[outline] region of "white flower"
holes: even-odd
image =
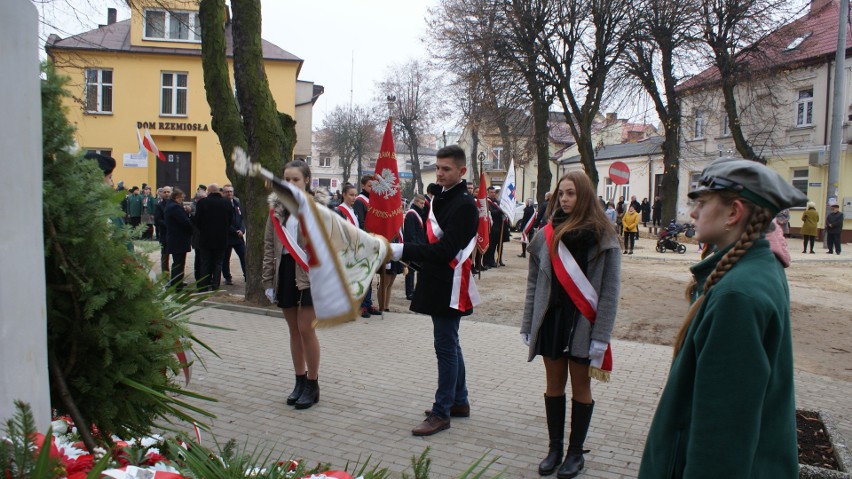
[[[60,419],[52,422],[51,423],[52,430],[54,435],[57,436],[66,434],[68,431],[68,424],[65,420]]]
[[[162,439],[162,437],[158,435],[154,435],[152,436],[147,437],[140,439],[140,443],[142,447],[147,448],[155,444],[159,443]]]

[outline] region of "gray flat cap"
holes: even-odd
[[[738,158],[726,157],[715,160],[703,170],[699,182],[699,186],[688,194],[689,198],[694,199],[700,194],[707,191],[731,190],[759,206],[767,208],[774,214],[791,207],[806,205],[807,197],[771,168],[757,162]]]

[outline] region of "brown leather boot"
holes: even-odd
[[[446,429],[450,429],[450,418],[443,418],[435,414],[431,414],[420,424],[411,431],[414,436],[430,436]]]

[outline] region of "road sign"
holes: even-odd
[[[630,175],[630,170],[628,166],[623,162],[618,161],[613,163],[612,163],[609,169],[609,177],[612,182],[618,185],[628,184]]]

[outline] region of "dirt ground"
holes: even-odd
[[[852,252],[828,256],[821,249],[814,255],[799,253],[799,240],[794,239],[789,241],[794,263],[786,270],[790,284],[795,365],[797,369],[852,382]],[[691,244],[685,254],[655,252],[655,240],[641,238],[636,242],[635,255],[623,256],[619,310],[614,335],[618,339],[669,346],[682,323],[688,304],[684,296],[685,287],[690,278],[689,266],[700,259],[696,244]],[[507,266],[483,272],[477,283],[483,302],[468,319],[478,321],[519,327],[522,315],[527,276],[527,260],[519,257],[521,246],[517,239],[505,244],[504,261]],[[232,255],[233,286],[224,286],[215,300],[231,303],[243,303],[244,283],[236,255]],[[400,275],[394,284],[391,311],[407,312],[409,303],[404,296],[404,279]],[[191,280],[193,259],[191,253],[187,259],[187,273]],[[158,264],[159,252],[152,252],[151,257]]]

